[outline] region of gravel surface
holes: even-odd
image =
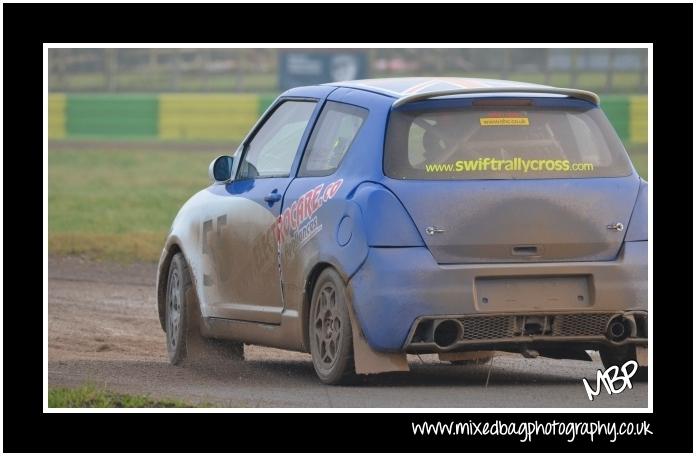
[[[648,383],[634,383],[633,388],[616,395],[608,395],[604,389],[594,401],[589,402],[581,379],[594,380],[601,363],[595,353],[592,362],[543,359],[526,359],[517,355],[501,356],[486,365],[454,367],[439,361],[436,356],[409,356],[411,372],[374,375],[362,378],[353,386],[331,387],[321,384],[315,376],[309,355],[255,346],[245,346],[245,361],[232,361],[186,368],[170,366],[166,360],[164,336],[158,321],[154,294],[155,264],[121,265],[88,261],[77,258],[49,258],[48,386],[78,386],[88,382],[118,392],[150,395],[156,398],[177,398],[194,403],[201,402],[230,407],[647,407]]]

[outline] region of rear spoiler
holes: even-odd
[[[598,105],[600,100],[598,95],[592,92],[578,89],[543,87],[488,87],[484,88],[454,89],[412,94],[401,97],[393,102],[392,107],[397,108],[405,104],[443,96],[456,95],[492,93],[511,93],[550,94],[565,95],[569,97],[583,100]]]

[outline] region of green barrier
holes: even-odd
[[[157,137],[158,131],[159,102],[157,95],[68,95],[66,102],[66,131],[68,137],[106,137],[110,138]]]
[[[260,117],[273,102],[277,98],[277,94],[261,94],[258,98],[259,103],[258,106],[258,116]]]
[[[629,117],[629,101],[628,97],[622,96],[607,96],[601,98],[601,106],[610,121],[617,132],[622,141],[626,142],[630,140],[629,131],[630,120]]]

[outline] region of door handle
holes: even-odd
[[[275,190],[270,193],[264,197],[264,201],[268,202],[268,203],[272,204],[281,200],[281,194],[276,191],[278,190]]]

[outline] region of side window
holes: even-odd
[[[338,167],[345,154],[348,150],[368,114],[366,109],[350,105],[334,102],[327,102],[319,118],[310,138],[299,172],[299,177],[314,176],[324,176],[332,174]]]
[[[306,101],[287,101],[278,106],[253,137],[246,148],[243,159],[240,164],[237,179],[247,179],[273,177],[288,177],[302,137],[315,107],[317,103]]]

